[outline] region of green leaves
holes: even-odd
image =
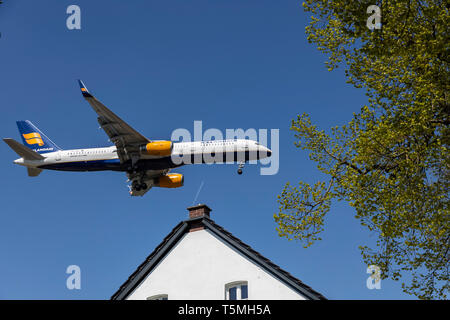
[[[321,182],[311,185],[301,181],[296,188],[287,183],[278,199],[279,211],[275,216],[280,236],[302,241],[305,247],[320,239],[319,234],[323,230],[325,214],[329,212],[332,199],[345,200],[356,210],[356,217],[362,224],[379,236],[376,248],[361,248],[364,262],[381,266],[384,276],[398,281],[406,271],[412,274],[412,282],[403,284],[404,291],[422,298],[445,298],[449,287],[448,267],[450,236],[449,190],[450,164],[449,150],[450,134],[450,108],[448,100],[449,78],[449,10],[442,1],[402,1],[376,2],[381,9],[382,29],[371,31],[366,27],[366,7],[372,3],[364,1],[344,1],[308,0],[303,3],[304,10],[312,14],[310,24],[306,27],[307,39],[328,56],[327,69],[332,70],[341,64],[345,67],[348,82],[359,88],[365,88],[369,101],[346,125],[333,128],[329,134],[316,128],[307,114],[300,115],[290,124],[297,140],[295,146],[309,152],[310,159],[317,163],[318,170],[330,178],[327,183]]]
[[[326,187],[325,183],[319,182],[312,186],[301,181],[298,187],[294,187],[287,183],[278,199],[280,207],[280,213],[274,215],[275,221],[280,225],[277,229],[279,235],[287,238],[291,240],[295,239],[303,241],[305,248],[313,244],[314,241],[322,239],[317,236],[323,230],[324,220],[324,216],[329,210],[332,195],[330,192],[330,186]]]

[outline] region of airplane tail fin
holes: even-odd
[[[17,121],[17,125],[23,141],[24,145],[27,146],[34,151],[39,153],[43,153],[54,152],[60,150],[62,150],[41,131],[28,120],[23,121]]]

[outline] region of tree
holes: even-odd
[[[304,10],[311,14],[310,24],[306,27],[307,39],[328,56],[327,66],[330,71],[343,65],[349,83],[366,90],[368,102],[359,113],[355,113],[346,125],[335,127],[328,133],[314,126],[306,113],[293,120],[291,127],[297,139],[296,146],[309,152],[310,159],[316,162],[319,169],[328,179],[312,185],[302,181],[297,185],[287,183],[278,198],[279,210],[274,216],[280,236],[302,241],[306,248],[319,239],[326,216],[333,201],[346,201],[356,210],[356,218],[378,237],[375,248],[360,246],[363,259],[367,265],[379,265],[383,277],[398,280],[409,273],[412,280],[402,282],[403,291],[423,299],[446,298],[449,287],[449,254],[450,230],[449,226],[450,128],[448,91],[449,85],[449,3],[445,1],[402,1],[398,0],[382,1],[306,0],[303,4]],[[368,7],[375,3],[381,11],[381,29],[368,29],[371,12]]]

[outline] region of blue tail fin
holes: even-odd
[[[54,143],[41,131],[29,121],[25,120],[26,121],[17,121],[17,125],[23,141],[24,145],[35,151],[39,153],[43,153],[54,152],[62,149],[58,147],[55,143]]]

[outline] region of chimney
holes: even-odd
[[[187,208],[187,209],[189,212],[189,218],[192,219],[201,217],[205,217],[209,218],[210,216],[210,212],[212,211],[207,205],[203,204],[197,204],[199,205],[192,206]]]

